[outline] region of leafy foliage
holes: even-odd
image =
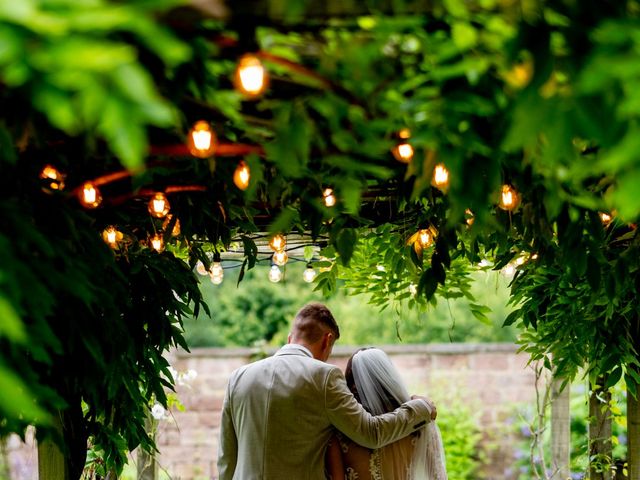
[[[357,291],[371,290],[373,302],[382,306],[406,300],[419,309],[439,296],[471,298],[466,260],[476,263],[488,255],[498,270],[518,258],[529,258],[513,281],[515,313],[507,321],[523,329],[522,344],[535,358],[553,357],[561,373],[570,377],[586,362],[593,374],[607,373],[611,384],[622,379],[636,392],[640,322],[634,300],[638,287],[637,222],[640,206],[635,190],[640,173],[637,157],[637,49],[640,8],[636,0],[591,5],[580,2],[435,2],[426,12],[412,2],[379,2],[341,5],[351,13],[335,19],[313,2],[279,1],[267,10],[261,2],[235,2],[230,19],[209,18],[197,7],[173,3],[27,0],[20,2],[0,1],[0,170],[9,181],[1,194],[0,339],[7,354],[0,361],[0,386],[21,390],[36,401],[1,399],[2,431],[18,431],[26,423],[37,422],[45,432],[47,413],[60,408],[105,447],[108,464],[120,467],[122,456],[115,451],[146,443],[142,425],[144,398],[159,392],[162,350],[181,341],[180,323],[189,300],[200,301],[191,269],[199,259],[209,266],[208,252],[225,250],[233,240],[244,241],[244,272],[257,264],[256,232],[301,233],[323,245],[328,269],[317,278],[323,293],[334,293],[343,280]],[[270,91],[252,102],[233,90],[231,77],[238,54],[257,50],[272,74]],[[193,158],[182,145],[190,124],[203,118],[213,125],[220,144],[216,158]],[[81,184],[90,178],[100,182],[104,206],[85,214],[73,200]],[[35,179],[47,163],[66,173],[67,190],[44,194]],[[169,194],[174,224],[148,217],[146,201],[155,190]],[[403,127],[410,128],[414,156],[408,165],[395,161],[391,152]],[[515,212],[495,208],[503,182],[516,187],[523,201]],[[100,231],[115,223],[127,238],[114,257],[101,243]],[[231,183],[236,162],[245,153],[253,176],[248,189],[242,192]],[[406,243],[419,229],[436,228],[436,245],[419,250]],[[149,235],[161,232],[172,253],[157,255],[146,249]],[[451,174],[448,188],[432,186],[435,164],[443,163]],[[331,208],[322,203],[322,191],[333,187],[339,202]],[[603,231],[597,217],[601,210],[617,218]],[[483,321],[487,310],[475,300],[471,310]],[[86,417],[80,410],[82,399],[90,406]],[[407,290],[412,282],[418,290],[415,299]],[[179,218],[182,233],[171,236]],[[132,411],[128,422],[117,412]]]

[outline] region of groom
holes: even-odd
[[[419,397],[404,404],[393,412],[375,417],[366,412],[356,400],[348,388],[343,374],[339,368],[325,363],[331,353],[333,345],[340,335],[338,325],[327,307],[316,302],[303,307],[296,315],[287,344],[272,357],[241,367],[232,374],[227,387],[222,413],[218,461],[219,480],[280,480],[297,479],[324,480],[324,459],[326,447],[333,429],[338,429],[355,442],[369,448],[378,448],[408,435],[436,416],[435,406],[424,397]]]

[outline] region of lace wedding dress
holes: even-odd
[[[345,472],[345,480],[447,480],[444,456],[440,435],[437,426],[432,423],[421,430],[420,434],[412,435],[380,449],[371,450],[354,443],[344,436],[337,434],[336,438],[341,449]],[[420,445],[424,442],[430,445],[421,451],[426,453],[426,459],[416,459],[416,452],[422,450]]]

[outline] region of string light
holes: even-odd
[[[280,251],[276,251],[273,255],[273,262],[274,264],[279,266],[283,266],[287,263],[288,259],[288,254],[283,250],[278,250]]]
[[[163,237],[161,234],[157,233],[150,237],[149,242],[151,246],[152,249],[159,253],[163,252],[165,248],[165,245]]]
[[[46,189],[53,190],[61,190],[65,188],[64,180],[65,176],[61,173],[54,167],[50,165],[46,165],[40,173],[39,178],[44,181]]]
[[[310,263],[309,263],[303,273],[303,280],[308,283],[312,283],[316,277],[317,276],[317,272]]]
[[[327,207],[333,207],[336,203],[336,198],[334,194],[334,192],[332,188],[326,188],[323,193],[324,201],[324,202]]]
[[[213,277],[222,276],[224,275],[224,271],[220,261],[213,261],[211,265],[210,271],[210,275]]]
[[[280,234],[277,234],[270,238],[269,244],[270,248],[276,252],[280,251],[284,249],[286,245],[286,240],[284,236]]]
[[[210,276],[210,280],[212,284],[217,285],[221,284],[223,281],[224,276],[223,274],[215,276],[213,275]]]
[[[470,209],[466,209],[465,212],[465,219],[466,223],[469,227],[472,226],[475,220],[475,217],[473,213]]]
[[[150,201],[149,200],[148,209],[149,213],[154,217],[158,218],[162,218],[166,216],[170,209],[170,205],[167,198],[165,194],[161,192],[154,193],[154,195]]]
[[[194,124],[192,128],[189,132],[187,142],[190,153],[194,156],[201,158],[206,158],[213,155],[217,141],[215,134],[208,122],[201,120]]]
[[[260,60],[255,55],[247,54],[241,57],[238,63],[235,74],[234,80],[235,88],[248,97],[256,97],[260,95],[266,90],[268,82],[268,77],[265,69]]]
[[[234,172],[233,179],[234,183],[239,189],[244,191],[248,188],[250,179],[250,171],[249,167],[245,161],[241,160],[236,168]]]
[[[603,225],[607,225],[611,222],[613,217],[609,214],[604,212],[599,212],[599,216]]]
[[[420,245],[423,249],[427,248],[433,244],[434,240],[434,236],[431,230],[429,229],[421,229],[418,233],[418,241]]]
[[[449,183],[449,172],[443,163],[440,163],[435,166],[432,179],[432,185],[437,188],[444,192],[448,191]]]
[[[203,276],[206,275],[210,274],[209,273],[204,264],[202,261],[198,260],[196,264],[196,269],[197,273]]]
[[[123,238],[123,233],[119,231],[113,226],[109,226],[103,231],[102,236],[104,241],[113,249],[117,248],[118,244]]]
[[[177,217],[176,220],[173,226],[171,234],[172,237],[175,237],[181,234],[181,226],[180,221]],[[166,230],[169,226],[172,220],[173,216],[174,215],[168,214],[162,226],[163,231],[167,231]]]
[[[275,283],[279,282],[282,278],[282,272],[278,266],[276,265],[272,265],[270,270],[268,274],[268,277],[271,282]]]
[[[407,240],[407,245],[413,245],[416,252],[421,255],[423,249],[425,249],[429,247],[433,244],[438,233],[436,229],[433,225],[428,226],[430,227],[424,229],[420,229]]]
[[[516,190],[511,186],[507,184],[504,184],[501,189],[501,194],[500,201],[498,205],[501,209],[508,211],[513,211],[519,206],[520,202],[520,196]]]
[[[397,134],[400,141],[392,150],[392,153],[396,159],[400,162],[405,163],[410,163],[412,159],[414,154],[414,150],[412,146],[407,141],[410,137],[411,134],[409,129],[403,129]]]
[[[86,208],[95,208],[99,206],[102,201],[102,197],[98,189],[90,182],[85,182],[82,187],[79,194],[79,200],[82,205]]]

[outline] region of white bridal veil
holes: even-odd
[[[374,415],[386,413],[393,410],[400,404],[410,400],[410,396],[398,372],[386,354],[380,349],[371,348],[357,351],[352,360],[352,369],[357,395],[365,408]],[[420,480],[446,480],[445,456],[439,429],[435,422],[430,422],[420,430],[411,443],[397,442],[380,449],[381,463],[392,469],[390,475],[395,479]]]

